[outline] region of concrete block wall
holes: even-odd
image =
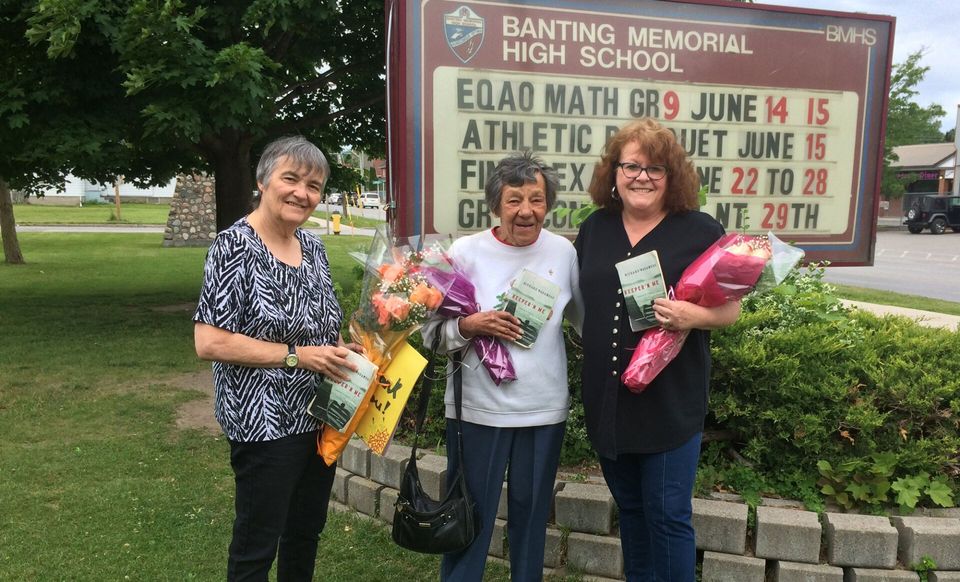
[[[930,511],[931,515],[883,517],[827,512],[821,515],[773,499],[758,506],[754,528],[748,527],[748,506],[736,500],[693,499],[694,526],[703,582],[871,582],[921,580],[909,566],[929,556],[937,565],[937,570],[928,574],[929,582],[960,582],[960,509]],[[562,575],[568,568],[584,573],[584,579],[624,580],[623,565],[614,501],[602,479],[566,480],[560,477],[555,487],[551,521],[548,525],[544,569]],[[385,456],[374,455],[359,439],[352,439],[341,457],[332,492],[332,499],[362,514],[392,524],[400,477],[409,459],[410,448],[392,444]],[[417,464],[423,486],[435,499],[443,492],[446,475],[446,458],[428,453],[418,456]],[[494,535],[488,552],[492,559],[508,558],[506,490],[504,486]]]

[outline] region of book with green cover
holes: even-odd
[[[347,359],[358,367],[356,373],[345,368],[349,375],[348,381],[333,380],[325,375],[317,385],[315,395],[308,405],[307,412],[339,432],[343,432],[355,416],[359,406],[375,377],[378,367],[358,353],[349,350]]]
[[[532,346],[536,340],[542,327],[551,316],[556,299],[560,292],[560,286],[524,268],[519,275],[515,278],[508,290],[499,296],[500,302],[496,309],[507,311],[512,314],[520,320],[523,334],[515,343],[521,347],[528,348]]]
[[[667,291],[657,251],[654,250],[620,262],[616,264],[630,325],[632,331],[640,331],[658,325],[653,309],[653,302],[655,298],[667,298]]]

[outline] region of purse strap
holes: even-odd
[[[442,331],[439,326],[433,341],[427,365],[420,381],[420,391],[417,410],[414,441],[411,450],[410,462],[415,464],[420,435],[425,419],[432,390],[435,383],[445,378],[443,375],[434,375],[434,369]],[[462,451],[463,447],[461,423],[462,407],[462,392],[461,351],[452,352],[454,371],[454,390],[457,427],[457,435],[456,452],[462,468]]]

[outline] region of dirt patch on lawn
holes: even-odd
[[[178,408],[176,418],[176,425],[179,430],[196,429],[218,435],[222,434],[221,429],[214,416],[212,369],[206,368],[200,371],[173,378],[167,383],[178,388],[200,392],[203,397],[184,403]]]
[[[189,303],[172,304],[168,305],[154,306],[148,307],[151,311],[163,313],[193,313],[197,307],[197,302],[191,302]]]

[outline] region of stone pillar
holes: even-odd
[[[188,247],[209,246],[217,234],[216,225],[215,177],[202,174],[196,174],[190,176],[182,175],[178,177],[164,236],[163,247]]]

